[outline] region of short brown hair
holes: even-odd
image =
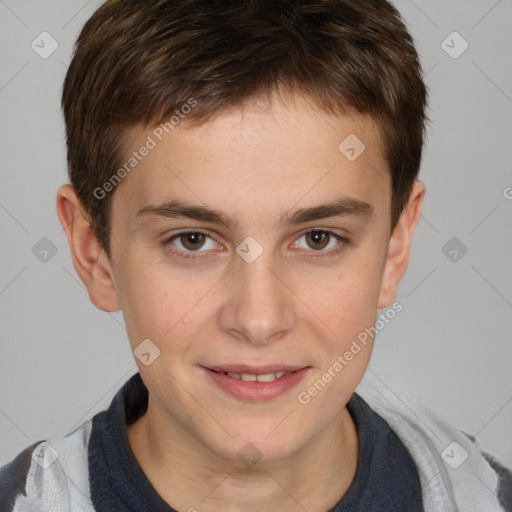
[[[63,85],[62,104],[66,127],[68,164],[70,180],[85,208],[102,248],[109,254],[109,218],[111,195],[99,199],[94,191],[108,181],[123,160],[123,134],[128,127],[161,123],[193,98],[197,105],[186,115],[187,122],[201,123],[228,107],[241,105],[244,101],[271,93],[281,86],[307,94],[323,111],[343,114],[348,107],[372,116],[379,127],[392,178],[391,230],[395,226],[406,203],[419,170],[425,133],[427,93],[413,41],[396,9],[385,0],[109,0],[95,12],[82,29]]]

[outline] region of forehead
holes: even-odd
[[[140,208],[178,198],[224,211],[229,210],[229,215],[249,217],[261,215],[263,211],[275,211],[303,203],[310,205],[348,195],[384,208],[389,201],[391,180],[387,164],[383,156],[383,146],[378,127],[370,116],[352,112],[346,116],[332,116],[318,109],[311,101],[297,95],[292,102],[275,97],[271,105],[255,101],[240,107],[229,108],[198,126],[187,123],[186,114],[170,123],[144,129],[138,126],[127,132],[125,140],[125,164],[130,158],[138,161],[118,186],[114,198],[115,209],[122,208],[132,218]]]

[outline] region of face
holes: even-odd
[[[117,187],[112,198],[111,269],[116,293],[124,315],[132,349],[137,355],[144,348],[144,363],[136,357],[140,373],[151,394],[152,414],[224,459],[236,461],[247,442],[255,445],[264,460],[278,460],[302,449],[339,415],[365,372],[371,354],[372,338],[356,352],[352,344],[359,334],[376,322],[378,308],[387,307],[391,301],[381,290],[390,240],[390,177],[376,126],[370,118],[359,114],[335,118],[319,112],[304,98],[295,97],[295,102],[274,101],[271,109],[254,102],[242,111],[234,108],[199,126],[179,125],[159,141],[152,130],[133,129],[127,140],[131,153],[145,144],[149,136],[157,143]],[[350,134],[354,152],[339,144]],[[355,160],[361,146],[354,146],[354,135],[366,146]],[[343,355],[352,349],[353,357],[349,360]]]

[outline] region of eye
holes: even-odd
[[[208,232],[193,230],[177,232],[163,241],[163,245],[175,256],[185,258],[198,258],[202,256],[207,256],[207,251],[223,247],[213,239]],[[330,230],[314,228],[304,233],[295,243],[295,247],[308,250],[311,256],[333,256],[338,254],[350,243],[348,239]]]
[[[179,255],[186,257],[187,253],[196,252],[204,252],[211,249],[215,249],[218,245],[210,236],[208,233],[200,231],[182,231],[171,236],[164,241],[164,245],[171,245],[177,248],[177,250],[172,249],[172,251]]]
[[[305,232],[296,243],[296,247],[303,249],[311,249],[315,252],[319,252],[324,255],[337,254],[343,249],[343,246],[349,243],[347,239],[338,234],[328,230],[318,229],[312,229],[312,230]]]

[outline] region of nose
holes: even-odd
[[[287,287],[287,276],[284,263],[279,263],[270,251],[264,251],[255,261],[248,263],[243,258],[236,256],[234,267],[225,286],[225,298],[219,313],[219,320],[222,330],[237,339],[259,345],[264,345],[280,339],[293,330],[296,320],[293,292]]]

